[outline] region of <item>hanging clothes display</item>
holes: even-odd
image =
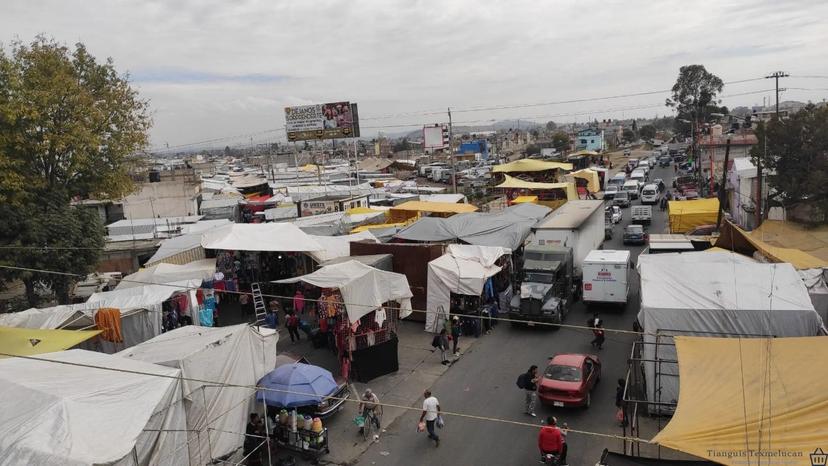
[[[99,330],[102,330],[100,337],[108,342],[123,343],[123,337],[121,329],[121,314],[119,309],[111,308],[101,308],[95,313],[94,318],[95,323]]]

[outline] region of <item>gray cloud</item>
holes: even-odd
[[[42,32],[68,43],[83,41],[95,55],[113,57],[118,68],[131,74],[136,87],[151,101],[154,112],[153,143],[174,145],[220,136],[255,132],[282,126],[285,105],[341,100],[359,101],[361,116],[396,115],[388,119],[370,120],[370,126],[417,124],[446,120],[442,115],[397,115],[422,110],[546,102],[671,88],[681,64],[702,63],[726,81],[762,76],[776,69],[802,74],[827,74],[823,49],[828,32],[818,20],[828,15],[828,2],[761,0],[689,3],[684,1],[642,2],[563,1],[543,2],[524,0],[498,1],[455,0],[450,2],[400,0],[228,1],[213,0],[149,1],[60,0],[6,0],[0,22],[0,41],[27,40]],[[667,109],[633,109],[663,102],[658,95],[606,101],[464,114],[463,119],[552,118],[574,120],[668,113]],[[726,87],[725,94],[741,93],[769,87],[761,81]],[[824,95],[817,91],[790,91],[785,98],[816,99]],[[763,95],[735,97],[730,105],[761,103]],[[791,79],[789,87],[824,87]]]

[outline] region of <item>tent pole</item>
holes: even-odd
[[[207,441],[208,445],[208,450],[211,461],[216,460],[213,456],[212,447],[210,437],[209,427],[208,425],[206,432]],[[202,389],[203,405],[206,410],[207,405],[206,396],[206,385],[202,385],[201,388]]]
[[[264,413],[264,421],[266,438],[265,440],[267,447],[268,465],[272,464],[270,435],[268,419],[267,408],[264,397],[263,396],[262,402]],[[254,395],[255,397],[255,390]]]

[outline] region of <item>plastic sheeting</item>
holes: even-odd
[[[253,386],[275,366],[278,335],[274,330],[240,324],[228,327],[212,328],[185,326],[160,335],[150,340],[117,354],[123,358],[159,364],[181,370],[182,377],[221,383]],[[242,447],[245,438],[235,433],[245,431],[248,412],[255,411],[254,400],[255,391],[246,388],[218,387],[184,379],[181,386],[183,398],[187,400],[185,404],[188,434],[190,464],[208,464],[211,460],[229,454]]]
[[[64,330],[20,328],[0,327],[0,354],[0,358],[6,358],[5,354],[16,355],[33,355],[65,350],[99,334],[100,330],[83,331],[79,330]]]
[[[322,288],[335,288],[340,290],[350,322],[355,323],[365,315],[390,301],[397,301],[400,305],[400,318],[404,318],[411,314],[411,299],[413,295],[410,289],[406,275],[379,270],[356,261],[349,261],[342,263],[323,267],[310,274],[274,282],[276,283],[291,283],[304,282]]]
[[[148,267],[162,263],[167,263],[184,264],[196,260],[205,259],[205,254],[204,250],[201,246],[201,233],[191,233],[168,239],[161,242],[159,248],[151,258],[147,261],[146,266]]]
[[[470,244],[484,246],[502,247],[514,250],[520,248],[530,233],[533,226],[551,211],[548,207],[532,204],[519,204],[507,208],[497,213],[478,213],[460,214],[447,218],[426,217],[421,219],[397,233],[396,237],[404,240],[428,242],[462,241]]]
[[[206,249],[230,250],[239,251],[266,251],[299,252],[318,251],[325,249],[295,225],[288,223],[266,223],[262,224],[231,224],[203,233],[200,244]]]
[[[375,236],[369,231],[361,231],[363,232],[340,236],[321,236],[311,235],[311,237],[323,247],[323,250],[310,252],[309,255],[319,263],[343,257],[350,256],[350,242],[355,241],[360,241],[379,242]]]
[[[0,360],[0,465],[65,465],[72,466],[109,464],[128,465],[144,464],[177,466],[189,464],[188,451],[179,447],[186,443],[186,423],[183,404],[180,399],[180,370],[89,351],[73,350],[39,356],[41,358],[72,363],[108,367],[115,371],[43,361],[13,358]],[[116,371],[127,370],[166,376],[158,377]]]
[[[771,335],[779,337],[814,336],[824,332],[823,322],[812,305],[806,289],[795,269],[789,264],[774,264],[752,263],[724,253],[688,253],[639,256],[637,266],[640,276],[640,293],[641,305],[637,320],[645,330],[642,359],[674,361],[676,356],[671,335],[730,336],[762,336]],[[645,373],[648,400],[668,403],[678,399],[677,367],[669,362],[659,364],[660,376],[656,377],[655,363],[645,362]]]
[[[808,466],[825,462],[813,462],[810,456],[818,448],[825,448],[826,435],[825,422],[828,417],[828,393],[825,389],[824,379],[828,369],[828,349],[824,337],[743,339],[676,337],[681,383],[681,392],[675,414],[667,426],[653,439],[655,443],[720,463],[731,465],[758,464],[786,464]],[[762,452],[763,462],[757,453],[750,457],[736,453],[746,451]]]
[[[600,180],[597,171],[589,169],[583,169],[571,173],[567,175],[567,177],[578,178],[583,179],[587,181],[587,190],[591,193],[595,193],[601,191]]]
[[[450,312],[450,293],[475,296],[480,295],[487,279],[501,271],[501,267],[494,264],[500,257],[511,253],[508,248],[468,245],[461,245],[453,244],[448,246],[446,254],[428,263],[427,288],[427,312],[425,326],[425,330],[435,333],[441,329]]]
[[[121,290],[143,286],[149,284],[163,284],[183,281],[186,280],[211,280],[215,272],[215,266],[216,260],[214,259],[205,259],[182,265],[162,263],[157,265],[140,270],[123,278],[116,288],[116,290]]]
[[[543,171],[557,169],[569,171],[573,169],[573,164],[560,162],[538,160],[536,159],[521,159],[511,162],[495,166],[491,169],[493,173],[531,172]]]
[[[719,207],[719,201],[716,197],[707,199],[672,201],[668,201],[668,213],[670,229],[670,233],[685,233],[699,226],[712,224],[716,224]]]

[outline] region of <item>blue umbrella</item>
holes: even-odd
[[[281,366],[265,375],[257,385],[271,390],[259,390],[256,397],[258,401],[263,401],[269,406],[289,408],[319,404],[323,398],[334,393],[338,387],[331,373],[323,368],[308,364],[294,363]]]

